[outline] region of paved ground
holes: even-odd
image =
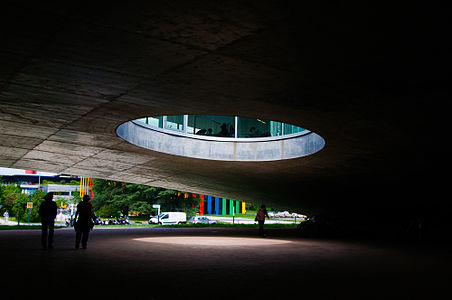
[[[451,269],[450,248],[443,246],[365,242],[316,240],[296,237],[294,230],[282,229],[268,230],[268,238],[257,238],[255,229],[204,228],[108,229],[94,228],[87,250],[74,250],[74,231],[70,229],[60,229],[56,231],[55,250],[41,250],[39,240],[40,230],[0,231],[1,275],[1,294],[7,299],[32,299],[40,293],[49,292],[49,299],[82,299],[76,291],[82,287],[89,288],[89,299],[148,299],[304,299],[308,298],[315,299],[445,299],[439,294],[449,289]]]

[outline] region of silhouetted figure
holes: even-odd
[[[265,217],[269,218],[267,210],[265,205],[262,205],[260,209],[258,211],[256,215],[255,222],[256,220],[259,224],[259,236],[263,237],[267,237],[266,236],[264,232],[264,229]]]
[[[231,124],[229,127],[229,135],[230,137],[234,137],[235,135],[235,131],[233,126]]]
[[[96,217],[93,211],[92,205],[89,201],[90,199],[88,195],[83,195],[83,201],[77,205],[77,209],[74,220],[74,226],[76,233],[76,237],[75,248],[78,249],[80,245],[81,240],[83,250],[86,249],[90,230],[93,228]]]
[[[207,130],[205,129],[199,129],[201,130],[197,131],[196,135],[206,135],[207,134]]]
[[[209,136],[213,135],[213,131],[212,128],[209,128],[207,131],[206,135],[211,135]]]
[[[221,130],[219,134],[221,136],[228,136],[229,133],[227,127],[226,123],[223,123],[221,126]]]
[[[54,223],[57,213],[57,206],[53,199],[53,193],[52,192],[45,194],[44,199],[45,201],[40,205],[39,210],[39,214],[41,218],[42,227],[41,240],[42,247],[45,249],[50,248],[48,249],[53,249],[54,229]]]
[[[256,134],[256,129],[253,125],[249,130],[249,137],[255,137],[257,133]]]

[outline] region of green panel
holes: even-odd
[[[234,201],[235,205],[235,211],[236,213],[240,213],[240,204],[239,206],[240,202],[238,201]]]
[[[297,126],[288,124],[284,124],[284,133],[285,135],[290,134],[297,133],[302,131],[306,129]]]
[[[233,209],[234,201],[232,200],[230,200],[230,208],[229,212],[230,210],[230,215],[234,214],[233,213]]]
[[[224,198],[222,198],[222,215],[226,215],[226,199]]]

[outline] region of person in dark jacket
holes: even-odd
[[[53,249],[54,232],[54,224],[57,213],[57,206],[53,199],[53,193],[49,191],[44,197],[44,202],[40,205],[39,210],[39,214],[41,218],[42,229],[41,238],[41,242],[43,249],[48,249],[46,248]]]
[[[93,228],[96,217],[93,211],[93,205],[89,202],[90,198],[87,194],[83,196],[83,201],[78,204],[76,214],[75,213],[74,225],[76,232],[76,237],[75,248],[78,249],[80,245],[80,241],[82,244],[82,248],[86,249],[90,230]]]
[[[266,237],[264,230],[265,217],[269,218],[267,210],[265,205],[264,206],[263,204],[257,213],[255,219],[259,224],[259,236],[264,237]]]

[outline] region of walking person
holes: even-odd
[[[82,243],[82,248],[86,249],[90,230],[93,228],[96,217],[93,211],[92,204],[89,202],[91,198],[87,195],[83,195],[83,201],[77,205],[77,209],[74,220],[74,226],[76,233],[75,249],[79,249],[80,243]]]
[[[8,221],[9,215],[8,211],[6,210],[3,215],[5,222],[6,225],[8,225]]]
[[[261,205],[261,207],[258,211],[256,215],[255,222],[256,220],[259,224],[259,236],[263,237],[267,237],[266,236],[264,232],[264,229],[265,217],[269,218],[267,210],[265,205]]]
[[[43,249],[48,249],[46,248],[53,249],[54,231],[54,224],[57,213],[57,206],[53,199],[53,193],[49,191],[44,197],[44,202],[40,206],[38,212],[41,218],[42,229],[41,236],[41,242]]]

